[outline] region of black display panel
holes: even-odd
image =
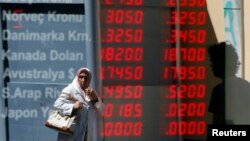
[[[216,39],[207,10],[206,0],[164,0],[160,1],[150,0],[100,0],[100,12],[95,15],[95,11],[88,11],[95,6],[87,6],[83,4],[62,4],[58,1],[53,4],[1,4],[2,45],[3,77],[2,99],[6,100],[3,115],[6,119],[6,130],[7,140],[16,141],[43,141],[47,139],[54,140],[57,134],[46,128],[43,124],[55,99],[59,95],[62,88],[72,80],[75,69],[84,66],[92,68],[100,65],[100,75],[95,77],[102,82],[100,93],[106,106],[103,116],[103,123],[100,129],[103,141],[149,141],[156,140],[160,141],[167,140],[175,141],[184,140],[204,140],[206,136],[206,127],[209,120],[207,109],[211,91],[216,82],[210,71],[210,64],[207,54],[207,48],[210,44],[215,43]],[[100,25],[100,33],[92,30],[94,24]],[[99,38],[94,39],[92,35],[100,36],[100,47],[98,42]],[[100,18],[91,22],[97,22],[89,25],[90,19]],[[87,18],[89,12],[92,17]],[[93,42],[94,46],[87,46]],[[95,61],[100,59],[101,63]]]
[[[103,96],[104,100],[107,105],[104,115],[104,124],[102,135],[107,141],[125,141],[129,140],[134,141],[169,140],[173,141],[182,140],[203,140],[206,136],[206,129],[209,118],[207,118],[207,111],[208,101],[213,82],[210,71],[210,66],[207,54],[207,48],[210,43],[216,42],[215,36],[207,10],[206,0],[165,0],[161,1],[149,0],[102,0],[100,8],[101,36],[101,58],[102,62],[101,71],[101,77],[103,84]]]

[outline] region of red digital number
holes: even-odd
[[[133,6],[131,5],[137,6],[141,6],[143,4],[143,0],[103,0],[103,3],[106,5],[112,5],[116,4],[120,5]]]
[[[102,66],[102,75],[101,73],[102,79],[110,79],[127,80],[141,80],[143,77],[143,72],[144,70],[142,66],[123,66],[119,67],[113,66]]]
[[[119,107],[119,116],[121,117],[128,118],[135,117],[133,118],[138,118],[142,116],[142,105],[138,103],[131,103],[127,104],[120,104]]]
[[[204,66],[182,66],[178,67],[174,66],[169,66],[171,67],[165,67],[164,70],[163,75],[163,79],[171,79],[188,80],[201,80],[205,79],[206,73],[206,67]]]
[[[128,62],[139,62],[143,60],[143,48],[141,47],[108,47],[104,48],[105,47],[101,48],[101,60],[104,61],[115,61],[119,62],[123,61]]]
[[[193,7],[197,6],[200,7],[204,7],[206,4],[206,0],[179,0],[179,5],[182,7],[186,6]],[[176,4],[176,0],[166,0],[166,6],[176,7],[177,6]]]
[[[202,47],[196,48],[198,47],[194,48],[196,47],[191,47],[187,48],[181,47],[180,52],[180,57],[181,61],[194,62],[201,62],[205,60],[206,54],[206,49]],[[177,53],[177,48],[167,48],[163,50],[165,51],[164,52],[163,61],[174,61],[174,62],[176,61]]]
[[[128,85],[124,86],[120,85],[116,85],[114,86],[106,86],[104,87],[103,98],[108,99],[106,98],[121,99],[138,99],[142,98],[143,90],[143,86],[141,85],[134,85],[136,86]]]
[[[103,0],[104,4],[108,5],[112,5],[113,4],[113,0]]]
[[[143,4],[143,0],[119,0],[119,3],[121,5],[127,5],[128,6],[132,5],[139,6]],[[117,1],[118,1],[118,0],[117,0]]]
[[[176,116],[181,117],[201,117],[205,115],[206,104],[203,102],[194,103],[196,102],[190,102],[192,103],[170,103],[169,105],[165,105],[167,106],[165,110],[166,110],[165,115],[167,117],[178,117]]]
[[[102,42],[105,43],[114,43],[112,42],[121,43],[141,43],[143,40],[143,29],[139,29],[125,28],[127,29],[121,28],[107,28],[106,30],[102,30],[104,31],[103,34],[104,37],[101,38],[103,38]]]
[[[179,121],[181,122],[175,121],[171,121],[173,122],[169,122],[166,126],[166,130],[165,134],[166,136],[183,135],[204,135],[206,130],[206,122],[204,121]]]
[[[105,103],[105,107],[104,112],[102,116],[105,118],[111,118],[113,116],[114,108],[114,104],[110,103]]]
[[[109,118],[113,117],[114,113],[114,111],[117,111],[117,116],[125,118],[140,118],[142,115],[142,105],[139,103],[133,103],[119,104],[107,103],[106,102],[104,111],[103,116],[105,118]]]
[[[170,16],[170,17],[169,21],[166,21],[165,24],[175,25],[177,22],[178,21],[180,25],[202,25],[206,24],[206,20],[207,16],[206,12],[202,11],[198,12],[194,11],[180,11],[180,13],[179,13],[176,11],[171,11]],[[179,20],[176,19],[179,17]]]
[[[112,136],[118,137],[119,136],[126,136],[124,137],[133,136],[140,136],[142,134],[142,130],[143,124],[142,122],[108,122],[104,123],[104,128],[102,132],[101,131],[101,136],[109,137]]]
[[[100,70],[99,77],[102,81],[104,79],[104,75],[105,71],[104,67],[101,67]]]
[[[106,17],[105,15],[106,19],[105,23],[108,24],[135,24],[139,25],[137,24],[142,24],[143,20],[144,12],[141,10],[132,10],[116,9],[117,10],[112,9],[108,9],[107,12]]]
[[[165,93],[165,98],[171,99],[180,98],[197,99],[201,99],[205,97],[206,91],[206,85],[204,84],[182,84],[178,87],[177,85],[171,85],[165,88],[167,89]]]
[[[191,30],[179,30],[179,31],[175,29],[171,29],[173,30],[170,30],[170,35],[167,36],[169,36],[165,41],[165,42],[170,43],[176,43],[177,39],[177,38],[181,38],[180,39],[181,42],[190,43],[200,43],[200,44],[205,42],[206,40],[206,34],[207,34],[206,30],[203,29],[199,30],[189,29]]]

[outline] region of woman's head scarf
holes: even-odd
[[[84,93],[80,86],[79,81],[78,83],[78,78],[80,74],[80,73],[85,72],[87,75],[88,73],[88,77],[87,81],[88,79],[87,83],[90,84],[92,76],[91,71],[87,68],[79,68],[77,71],[75,76],[71,84],[73,87],[81,93]]]

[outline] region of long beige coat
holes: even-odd
[[[74,85],[74,83],[71,84],[64,88],[62,92],[70,94],[83,103],[83,108],[77,111],[77,121],[74,136],[61,133],[58,133],[58,136],[57,141],[82,141],[84,140],[86,131],[87,131],[87,141],[100,141],[101,139],[99,131],[100,126],[99,125],[100,117],[100,113],[103,112],[104,108],[104,104],[102,102],[100,98],[97,98],[100,100],[94,105],[87,101],[81,93],[83,93],[84,92],[78,90]],[[54,108],[58,110],[63,114],[66,115],[71,115],[73,111],[73,101],[64,96],[60,96],[55,102],[54,104]]]

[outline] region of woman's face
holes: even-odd
[[[78,80],[79,84],[83,91],[84,90],[89,86],[89,78],[88,73],[84,72],[81,72],[78,76]]]

